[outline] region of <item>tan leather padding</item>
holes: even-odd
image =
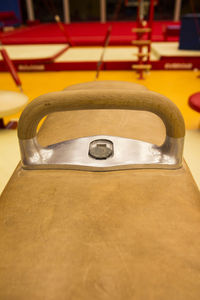
[[[163,121],[166,127],[167,136],[174,138],[183,138],[185,135],[185,126],[183,118],[179,110],[175,104],[166,97],[154,92],[139,90],[117,89],[116,90],[110,89],[93,89],[89,90],[72,90],[49,93],[38,97],[31,102],[24,110],[20,117],[18,125],[18,135],[19,139],[30,139],[35,137],[38,124],[42,118],[51,113],[65,111],[82,110],[107,109],[130,110],[137,110],[153,112],[159,116]]]
[[[53,113],[48,116],[39,133],[38,140],[43,146],[54,143],[60,142],[67,139],[72,139],[86,136],[101,135],[110,135],[138,139],[155,144],[160,144],[164,141],[166,133],[165,127],[161,119],[152,113],[149,112],[117,110],[95,110],[89,111],[77,111]]]
[[[130,300],[134,299],[141,300],[151,299],[156,300],[199,300],[200,288],[200,204],[199,193],[188,169],[185,165],[180,170],[137,170],[106,172],[90,172],[66,170],[36,171],[23,170],[19,165],[0,199],[0,299],[41,300],[94,300]],[[41,129],[39,139],[42,144],[49,144],[69,138],[94,134],[111,134],[138,138],[157,143],[161,142],[165,134],[164,127],[159,118],[150,113],[121,111],[82,111],[51,114]]]
[[[199,300],[200,294],[200,198],[198,190],[185,163],[179,170],[136,170],[105,172],[93,172],[66,170],[23,170],[19,164],[0,199],[0,299],[5,300],[145,300]],[[160,119],[151,113],[130,111],[77,111],[51,114],[44,123],[39,133],[39,142],[45,145],[71,138],[100,134],[109,134],[144,140],[154,143],[161,143],[165,136],[165,128]]]
[[[106,80],[103,80],[99,81],[94,81],[81,83],[72,85],[65,88],[64,90],[81,90],[90,89],[88,90],[95,89],[121,89],[140,90],[147,90],[147,89],[144,85],[131,82],[123,81]]]

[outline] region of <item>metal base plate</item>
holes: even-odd
[[[183,139],[175,139],[167,137],[164,144],[160,147],[146,142],[114,136],[99,136],[93,136],[74,139],[51,145],[47,147],[43,148],[38,144],[36,138],[28,140],[21,140],[20,144],[23,168],[28,169],[70,169],[94,171],[104,171],[128,169],[151,168],[174,169],[181,167]],[[89,154],[90,144],[96,140],[109,140],[113,145],[113,153],[105,159],[96,159]]]

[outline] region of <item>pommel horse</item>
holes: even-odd
[[[108,81],[98,81],[72,86],[61,92],[50,93],[39,97],[27,106],[21,116],[18,128],[18,134],[21,153],[21,160],[3,193],[0,200],[0,300],[45,300],[134,300],[161,300],[198,300],[200,291],[200,195],[189,170],[182,157],[185,129],[183,117],[177,107],[166,97],[133,83]],[[48,116],[37,134],[37,123],[47,114]]]

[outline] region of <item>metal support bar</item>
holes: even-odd
[[[174,21],[179,21],[180,19],[181,8],[182,0],[176,0],[175,4],[174,15]]]
[[[106,0],[100,0],[100,19],[101,23],[105,23],[106,21]]]
[[[63,0],[63,4],[64,16],[64,22],[69,24],[70,22],[70,11],[69,0]]]
[[[150,2],[150,6],[149,11],[150,9],[149,14],[149,19],[148,23],[150,28],[152,29],[152,27],[154,16],[154,0],[151,0]],[[150,31],[151,33],[153,32],[151,31]]]
[[[28,16],[28,20],[30,21],[34,21],[35,19],[33,5],[32,0],[26,0],[27,12]]]

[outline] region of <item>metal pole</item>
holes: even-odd
[[[181,6],[182,0],[176,0],[175,4],[174,15],[174,21],[179,21],[180,20]]]
[[[32,0],[26,0],[27,12],[28,16],[28,20],[33,21],[35,20],[34,12]]]
[[[149,22],[148,26],[152,29],[152,27],[154,16],[154,0],[151,0],[150,3],[149,11],[150,9],[149,15],[149,19],[148,24]],[[152,31],[151,32],[152,34]]]
[[[106,21],[106,0],[100,0],[100,17],[101,23],[105,23]]]
[[[63,4],[64,14],[64,22],[66,23],[70,23],[70,11],[69,0],[63,0]]]

